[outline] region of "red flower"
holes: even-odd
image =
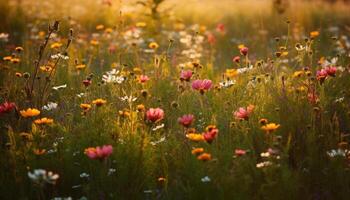
[[[225,25],[221,23],[219,23],[216,28],[216,31],[220,33],[225,33]]]
[[[92,81],[87,79],[85,80],[83,80],[83,84],[87,87],[92,83]]]
[[[192,123],[194,120],[194,116],[191,114],[187,114],[189,115],[183,115],[182,117],[178,118],[178,122],[183,126],[185,127],[189,127]]]
[[[8,101],[4,102],[1,106],[0,104],[0,114],[7,113],[8,113],[12,110],[16,108],[16,107],[15,103],[11,102],[6,102]]]
[[[328,66],[330,67],[326,67],[325,70],[329,76],[335,77],[335,76],[337,69],[335,66]]]
[[[157,122],[163,119],[164,117],[164,111],[162,109],[158,108],[150,108],[146,113],[146,117],[149,121],[153,122]]]
[[[212,142],[216,137],[219,131],[217,128],[211,128],[211,129],[204,133],[203,134],[204,139],[209,143],[213,143]]]

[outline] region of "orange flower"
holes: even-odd
[[[56,43],[51,44],[50,48],[52,49],[56,49],[62,46],[63,44],[59,42],[54,42]]]
[[[204,148],[196,148],[194,149],[190,152],[194,155],[198,155],[204,152]]]
[[[196,158],[199,160],[206,161],[213,159],[212,158],[211,154],[207,153],[204,153],[200,155]]]
[[[159,47],[159,46],[156,42],[152,42],[149,44],[149,48],[154,49],[160,48]]]
[[[80,108],[81,108],[86,111],[90,109],[91,107],[91,105],[90,104],[86,104],[82,103],[84,104],[80,104]]]
[[[98,99],[97,99],[93,101],[92,100],[92,104],[95,104],[97,106],[101,106],[107,102],[106,100],[100,98]]]
[[[34,121],[34,123],[39,125],[52,124],[53,123],[53,119],[48,118],[44,117],[45,118],[38,119]]]
[[[33,152],[35,155],[42,155],[46,153],[46,150],[44,149],[34,149]]]
[[[22,116],[23,117],[31,117],[38,116],[40,113],[41,112],[37,109],[33,108],[29,108],[26,110],[21,110],[20,113]]]
[[[85,64],[79,64],[75,66],[77,70],[81,70],[87,67],[86,66]]]

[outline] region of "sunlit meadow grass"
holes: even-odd
[[[185,1],[165,0],[133,1],[91,0],[53,1],[0,0],[0,135],[0,199],[238,199],[348,199],[350,194],[350,154],[349,150],[350,86],[350,6],[343,2],[329,3],[322,1],[243,1],[225,0]]]

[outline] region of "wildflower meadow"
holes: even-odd
[[[350,200],[350,1],[344,0],[127,0],[0,0],[0,200],[7,200],[105,200],[109,199],[146,200],[220,200]]]

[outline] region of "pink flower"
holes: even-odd
[[[243,47],[239,49],[241,54],[244,56],[246,56],[248,54],[248,50],[250,50],[246,47]]]
[[[4,102],[1,106],[0,104],[0,114],[7,113],[16,108],[16,107],[15,103],[11,102],[6,102],[8,101]]]
[[[235,56],[232,61],[236,63],[240,63],[240,57],[239,56]]]
[[[207,131],[208,132],[203,133],[204,140],[210,144],[216,137],[219,131],[217,128],[212,128]]]
[[[330,67],[326,67],[325,70],[329,76],[335,77],[335,76],[337,69],[335,66],[328,66]]]
[[[205,91],[210,89],[212,86],[212,81],[207,79],[201,80],[198,79],[198,80],[193,81],[192,84],[192,88],[196,90],[199,90],[201,94],[204,94]]]
[[[318,95],[313,91],[311,92],[309,92],[308,95],[308,100],[311,104],[315,104],[318,103],[319,99]]]
[[[237,119],[244,120],[248,120],[250,115],[253,111],[255,106],[253,105],[249,105],[246,109],[242,107],[241,107],[236,111],[234,113],[235,118]]]
[[[114,54],[116,51],[116,46],[114,44],[110,44],[108,48],[108,50],[110,54]]]
[[[157,122],[163,119],[164,117],[164,111],[162,109],[158,108],[151,108],[146,112],[146,116],[147,120],[148,120],[152,122]]]
[[[139,77],[139,81],[140,83],[144,83],[148,81],[149,79],[150,78],[146,75],[140,75]]]
[[[103,160],[107,158],[112,154],[113,150],[113,149],[112,145],[105,145],[101,147],[100,146],[94,147],[90,147],[86,149],[85,149],[84,153],[91,159],[97,160],[97,159],[102,161]]]
[[[181,71],[180,78],[181,81],[190,81],[191,78],[193,74],[194,73],[190,70],[184,70],[186,71]]]
[[[238,149],[236,149],[235,152],[235,156],[237,156],[237,157],[245,155],[247,152],[246,150]]]
[[[209,44],[214,45],[216,42],[216,38],[214,34],[212,33],[208,33],[207,35],[207,39]]]
[[[183,115],[182,117],[178,118],[178,122],[183,126],[185,127],[189,127],[192,123],[194,120],[194,116],[191,114],[187,114],[189,115]]]
[[[316,76],[317,80],[319,80],[321,84],[322,84],[327,77],[328,76],[328,72],[324,69],[322,69],[316,72]]]

